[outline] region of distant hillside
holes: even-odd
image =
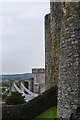
[[[9,80],[13,79],[14,80],[18,80],[22,79],[27,80],[27,79],[32,77],[32,73],[26,73],[22,74],[14,74],[6,75],[2,75],[2,80]],[[1,74],[0,76],[0,81],[1,79]]]

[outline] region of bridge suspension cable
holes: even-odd
[[[13,84],[15,88],[18,92],[23,94],[25,97],[25,93],[20,90],[16,85],[15,83]]]
[[[20,93],[22,93],[23,96],[25,96],[26,103],[27,102],[34,98],[35,96],[27,94],[22,91],[17,87],[15,83],[14,82],[14,86],[16,90]]]
[[[38,94],[36,94],[27,89],[23,84],[24,83],[21,83],[21,87],[23,87],[23,88],[27,93],[31,95],[38,96]]]
[[[10,86],[7,90],[6,88],[6,91],[1,94],[4,95],[10,90]]]
[[[18,88],[16,84],[15,83],[14,81],[13,86],[17,92],[22,93],[22,96],[24,96],[26,101],[27,102],[33,99],[33,98],[38,96],[38,94],[36,94],[27,89],[21,82],[21,87],[29,94],[27,94]],[[6,94],[10,89],[10,86],[6,91],[2,93],[2,95]]]

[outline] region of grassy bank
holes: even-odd
[[[43,112],[44,112],[37,116],[37,117],[35,117],[33,120],[36,120],[37,118],[45,118],[46,119],[46,118],[52,118],[52,119],[57,117],[57,107],[52,107]],[[51,119],[50,119],[51,120]]]

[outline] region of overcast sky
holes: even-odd
[[[44,31],[44,16],[49,13],[49,4],[48,2],[44,3],[30,3],[24,2],[26,3],[22,3],[16,2],[18,3],[13,2],[15,3],[4,3],[2,6],[2,72],[6,74],[16,73],[20,73],[31,72],[32,68],[40,68],[45,67],[45,48]],[[1,11],[0,13],[1,15]],[[1,74],[1,70],[0,72]]]

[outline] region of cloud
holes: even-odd
[[[32,68],[33,67],[42,67],[46,66],[44,64],[44,47],[43,33],[44,15],[49,12],[49,4],[47,3],[4,3],[3,6],[3,10],[2,15],[3,21],[2,25],[3,25],[2,37],[3,43],[3,72],[6,73],[13,73],[30,72]]]
[[[28,3],[33,2],[35,3],[38,2],[36,3],[40,2],[38,3],[43,2],[49,2],[49,0],[0,0],[0,2],[5,2],[3,3],[8,2],[13,2],[11,3],[16,2],[17,3],[18,2],[22,2],[20,3],[27,2],[27,3],[30,2]],[[58,0],[58,2],[59,2],[59,1]]]

